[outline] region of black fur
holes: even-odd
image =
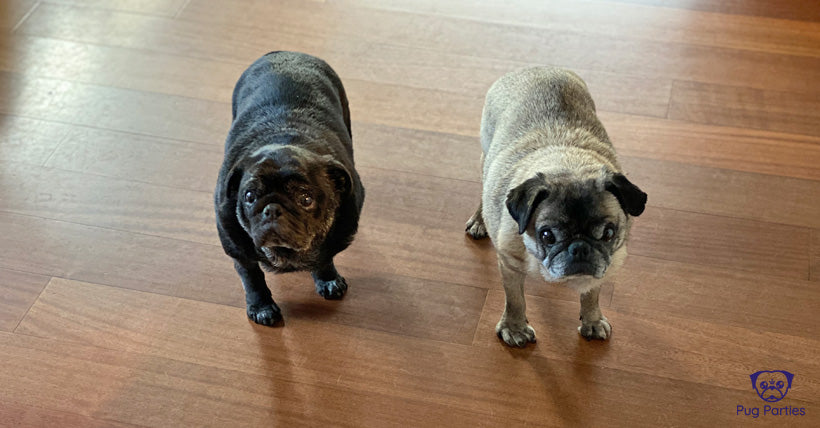
[[[642,191],[628,180],[623,174],[615,174],[607,183],[605,187],[607,191],[611,192],[617,199],[625,212],[632,216],[638,216],[643,213],[647,199],[647,194]]]
[[[350,244],[356,231],[364,197],[364,189],[354,167],[349,111],[345,91],[336,73],[322,60],[305,54],[290,52],[272,52],[255,61],[241,76],[234,89],[232,106],[233,120],[225,145],[225,155],[215,191],[215,208],[218,233],[225,253],[234,259],[236,269],[245,287],[248,316],[257,323],[271,325],[281,320],[281,314],[268,289],[260,264],[275,272],[306,270],[312,273],[318,291],[326,298],[341,298],[348,285],[335,268],[332,258]],[[304,158],[295,157],[297,166],[302,173],[319,174],[330,179],[336,187],[337,206],[333,223],[321,242],[314,243],[308,251],[301,252],[276,249],[274,265],[239,221],[246,214],[242,205],[244,196],[237,193],[247,171],[267,156],[272,159],[284,152],[277,148],[294,147],[311,156]],[[272,152],[254,153],[264,146],[275,148]]]
[[[541,201],[548,197],[549,193],[545,179],[541,173],[527,180],[509,192],[506,199],[506,205],[509,212],[513,218],[519,225],[519,234],[523,234],[526,230],[534,210]]]

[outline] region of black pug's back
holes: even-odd
[[[305,270],[312,272],[318,293],[327,298],[341,298],[347,287],[345,280],[336,272],[332,258],[350,244],[356,231],[364,197],[364,189],[354,166],[349,112],[345,91],[339,78],[325,61],[305,54],[292,52],[272,52],[255,61],[240,77],[233,92],[233,120],[225,145],[225,156],[215,192],[215,206],[219,236],[226,254],[232,257],[245,289],[249,317],[262,324],[271,324],[282,318],[266,285],[259,264],[274,272]]]

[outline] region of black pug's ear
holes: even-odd
[[[344,197],[350,194],[352,187],[352,182],[350,174],[347,169],[339,162],[334,159],[329,159],[326,169],[327,176],[333,181],[338,193]]]
[[[643,213],[647,199],[647,194],[642,191],[628,180],[623,174],[615,174],[606,182],[605,189],[610,192],[616,197],[622,208],[626,213],[632,216],[638,216]]]
[[[518,234],[523,234],[527,227],[535,207],[541,202],[548,197],[549,193],[544,175],[540,173],[535,176],[525,181],[521,184],[510,191],[507,196],[506,205],[509,212],[519,226]]]
[[[237,201],[236,197],[239,189],[240,183],[244,173],[242,169],[236,166],[228,172],[226,177],[219,183],[220,187],[219,191],[220,205],[235,205]]]
[[[237,216],[238,191],[244,172],[242,168],[234,167],[219,178],[215,194],[215,200],[216,220],[219,237],[226,254],[238,260],[246,260],[252,258],[256,252],[255,247],[251,238],[241,225]]]

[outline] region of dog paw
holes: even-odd
[[[480,214],[475,214],[466,222],[466,231],[472,238],[477,240],[485,238],[488,236],[487,232],[486,227]]]
[[[589,323],[582,323],[582,325],[578,327],[578,331],[582,337],[588,340],[596,339],[605,340],[611,335],[611,325],[604,316],[600,320]]]
[[[272,326],[283,320],[279,307],[274,302],[273,304],[263,305],[251,305],[247,306],[247,315],[249,319],[260,325]]]
[[[536,340],[536,335],[534,329],[525,323],[523,327],[519,326],[514,326],[500,321],[496,327],[497,336],[509,346],[523,348],[529,343],[534,343]]]
[[[348,286],[345,279],[341,276],[337,275],[336,279],[329,281],[316,280],[315,285],[317,293],[328,300],[339,300],[344,296],[347,290]]]

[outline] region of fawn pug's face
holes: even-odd
[[[543,174],[537,174],[508,193],[507,204],[510,213],[519,225],[519,232],[528,251],[540,261],[540,271],[547,281],[561,281],[577,276],[604,277],[609,267],[622,261],[626,254],[625,244],[631,221],[627,214],[638,215],[643,211],[646,195],[620,175],[605,175],[597,179],[579,180],[560,176],[550,177]]]

